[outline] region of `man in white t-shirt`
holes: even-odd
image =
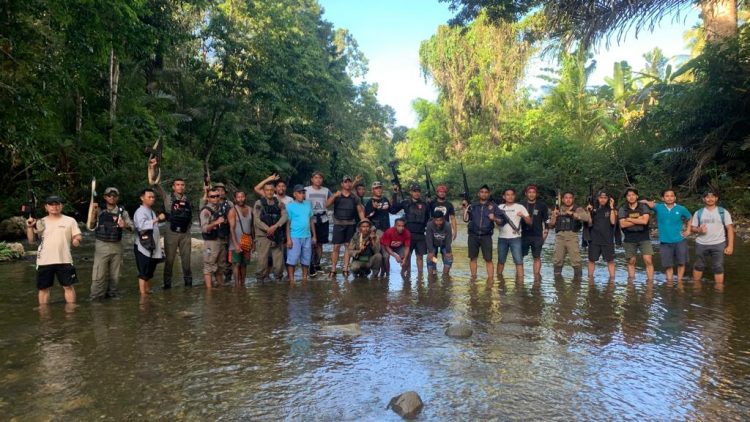
[[[532,220],[525,206],[515,203],[516,191],[512,188],[506,188],[503,193],[504,203],[498,206],[498,211],[495,213],[504,213],[504,217],[505,224],[501,225],[499,230],[498,245],[498,261],[496,270],[498,277],[502,276],[509,249],[510,250],[516,269],[516,278],[522,280],[524,275],[521,222],[522,218],[526,224],[531,224]]]
[[[705,260],[706,254],[711,258],[714,272],[714,279],[718,286],[724,283],[724,271],[723,267],[724,255],[733,255],[734,233],[733,223],[730,213],[722,207],[716,206],[719,199],[718,193],[708,190],[703,196],[704,207],[695,212],[691,220],[691,232],[698,233],[695,251],[696,255],[693,273],[694,282],[700,282],[705,268]]]
[[[312,173],[310,186],[305,187],[306,199],[311,203],[315,222],[314,226],[317,242],[314,246],[313,251],[313,258],[310,267],[310,276],[314,277],[317,272],[321,270],[321,260],[323,249],[323,244],[329,243],[330,226],[329,225],[329,218],[327,214],[327,201],[332,195],[331,191],[327,188],[322,186],[323,180],[323,174],[319,170]]]
[[[76,221],[72,218],[62,214],[63,199],[54,195],[46,198],[45,205],[47,216],[39,220],[31,217],[27,220],[27,237],[30,244],[35,244],[37,234],[41,239],[38,250],[37,259],[37,277],[38,299],[39,304],[43,305],[49,303],[50,290],[54,283],[54,278],[57,277],[59,283],[63,286],[65,301],[69,303],[76,303],[76,294],[73,285],[78,282],[71,252],[71,246],[79,247],[82,237],[81,232]]]

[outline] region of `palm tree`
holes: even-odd
[[[652,30],[665,16],[678,14],[687,6],[696,5],[700,7],[705,29],[706,40],[710,42],[726,39],[737,33],[737,0],[552,0],[548,1],[536,0],[440,0],[450,3],[450,9],[458,12],[451,23],[456,24],[464,24],[472,20],[485,9],[492,20],[516,20],[540,7],[546,21],[546,26],[551,37],[562,41],[563,45],[570,46],[578,42],[584,48],[597,43],[614,35],[619,42],[629,30],[634,29],[637,33],[643,30]]]

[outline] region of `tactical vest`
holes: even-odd
[[[219,216],[223,216],[226,222],[218,226],[218,237],[222,239],[227,239],[229,236],[229,231],[228,214],[231,207],[228,201],[225,200],[219,204]]]
[[[216,240],[220,238],[226,238],[226,236],[221,236],[222,231],[221,228],[223,226],[229,226],[225,223],[215,227],[209,232],[202,232],[202,238],[205,240]],[[210,213],[210,217],[208,223],[212,223],[222,216],[226,218],[226,214],[222,214],[222,209],[215,210],[208,206],[204,206],[203,210],[208,210]],[[228,234],[228,228],[227,231]]]
[[[173,194],[171,197],[171,207],[169,219],[170,225],[170,229],[174,232],[184,233],[188,231],[191,223],[192,223],[192,205],[186,198],[179,200]]]
[[[269,227],[275,224],[280,220],[281,216],[281,208],[277,199],[273,204],[269,204],[266,198],[260,198],[261,207],[260,220]]]
[[[337,198],[335,203],[333,216],[338,220],[348,220],[346,221],[356,220],[358,215],[357,210],[357,199],[355,198],[355,194],[351,194],[351,195],[347,197],[342,195]]]
[[[95,233],[95,239],[108,242],[120,242],[122,238],[122,229],[117,226],[117,222],[123,213],[123,209],[120,207],[117,208],[117,214],[113,214],[105,209],[99,212],[98,223]]]
[[[416,201],[408,200],[408,204],[405,208],[405,218],[407,227],[411,234],[424,234],[428,212],[428,206],[423,200]]]
[[[566,231],[578,232],[582,229],[582,224],[580,220],[573,219],[573,216],[565,215],[560,215],[557,219],[555,227],[555,233]],[[572,207],[571,211],[576,213],[577,207]]]

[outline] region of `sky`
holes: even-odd
[[[448,5],[437,0],[318,0],[324,9],[323,18],[338,28],[347,28],[356,40],[360,49],[369,60],[369,71],[365,78],[366,82],[378,84],[378,101],[394,108],[398,124],[413,127],[418,123],[411,105],[416,98],[437,99],[437,91],[433,84],[421,75],[419,63],[419,47],[421,42],[428,39],[435,33],[438,26],[447,22],[453,15],[448,9]],[[588,83],[592,85],[604,84],[604,77],[612,74],[613,65],[616,61],[627,60],[636,71],[644,65],[643,54],[657,46],[662,49],[666,57],[673,57],[689,53],[682,38],[683,32],[693,26],[698,20],[698,11],[687,6],[681,13],[678,20],[670,16],[664,18],[654,32],[644,31],[636,36],[630,32],[619,45],[613,41],[609,47],[603,45],[593,54],[598,66]],[[524,84],[537,90],[545,83],[537,77],[543,68],[555,67],[552,58],[535,57],[529,64]]]

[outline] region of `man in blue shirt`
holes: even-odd
[[[665,272],[667,282],[671,284],[674,272],[674,267],[677,266],[677,281],[682,282],[688,258],[688,248],[686,238],[689,234],[689,223],[691,216],[690,212],[684,206],[677,204],[675,191],[670,188],[662,191],[662,202],[649,201],[645,200],[639,201],[645,204],[655,212],[657,220],[661,262]]]
[[[286,235],[288,252],[286,261],[287,267],[288,278],[290,285],[294,285],[294,274],[296,265],[301,262],[303,283],[307,281],[308,277],[308,269],[310,265],[312,256],[312,249],[316,242],[315,219],[313,212],[311,203],[305,200],[305,188],[301,185],[296,185],[293,190],[294,201],[286,206],[288,217],[290,222],[286,227]]]

